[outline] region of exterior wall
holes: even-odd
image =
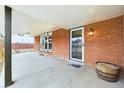
[[[102,21],[90,24],[84,26],[85,38],[85,53],[84,57],[86,65],[91,68],[95,68],[95,63],[98,61],[105,61],[116,64],[120,65],[122,70],[124,70],[124,16],[120,16],[118,17],[117,17]],[[51,55],[59,56],[64,58],[69,59],[70,45],[70,32],[64,29],[60,29],[56,31],[53,31],[52,38],[52,44],[53,50]],[[38,36],[36,37],[35,38],[35,50],[39,51],[40,43],[40,37]],[[92,27],[94,31],[94,35],[92,39],[93,40],[89,40],[88,32],[89,32],[90,27]]]
[[[17,43],[13,43],[12,45],[12,49],[29,49],[34,48],[34,44],[23,44]]]
[[[69,47],[70,43],[70,34],[68,30],[62,29],[58,29],[60,30],[53,31],[52,34],[52,53],[50,52],[49,54],[49,52],[46,54],[51,55],[64,58],[67,59],[69,59],[69,53],[70,45]],[[42,48],[40,45],[40,36],[36,36],[35,39],[34,49],[37,51],[40,51],[40,48]]]
[[[92,68],[96,67],[95,66],[95,62],[100,61],[105,61],[120,65],[124,71],[124,28],[123,21],[124,16],[118,16],[120,17],[113,18],[106,20],[94,23],[87,25],[84,26],[85,32],[85,61],[86,65]],[[90,27],[92,27],[94,30],[94,35],[92,39],[93,40],[89,40],[88,33]]]
[[[40,36],[36,36],[35,38],[34,36],[34,47],[35,51],[38,51],[39,53],[40,49]]]
[[[52,45],[53,49],[53,55],[62,57],[66,59],[69,59],[69,53],[70,45],[69,47],[70,43],[70,34],[68,30],[62,29],[60,29],[56,31],[53,31],[52,36],[52,38],[53,42],[52,40],[53,47]]]

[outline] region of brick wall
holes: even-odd
[[[14,43],[12,45],[12,49],[27,49],[34,48],[34,44],[28,44],[24,43],[26,44]]]
[[[120,17],[113,18],[106,20],[94,23],[87,25],[84,26],[85,38],[85,53],[84,57],[86,65],[92,68],[96,67],[95,66],[95,62],[100,61],[106,61],[112,63],[117,64],[121,66],[122,70],[124,70],[124,16],[118,16]],[[52,55],[55,55],[63,57],[67,59],[69,59],[69,52],[70,36],[69,31],[62,29],[60,29],[56,31],[53,31],[53,37],[52,35],[53,43],[53,50]],[[40,37],[38,36],[36,37],[35,38],[35,49],[38,50],[39,50],[40,41]],[[92,39],[93,40],[89,40],[88,32],[90,27],[92,27],[94,31],[94,35]]]
[[[53,47],[52,45],[53,49],[53,55],[55,55],[60,56],[64,58],[69,59],[69,51],[70,37],[69,31],[64,29],[60,29],[56,31],[53,31],[52,36],[52,41],[53,39],[52,43],[53,41]]]
[[[36,51],[40,51],[40,36],[35,36],[34,39],[34,48]]]
[[[69,59],[69,48],[70,40],[69,42],[70,38],[70,35],[68,30],[62,29],[58,29],[60,30],[53,31],[52,34],[52,53],[47,53],[48,55],[52,55],[61,57],[67,59]],[[40,51],[40,36],[36,36],[35,39],[35,43],[34,47],[36,51]]]
[[[102,21],[87,25],[84,26],[85,34],[85,61],[86,65],[92,68],[96,67],[95,66],[95,62],[100,61],[105,61],[120,65],[122,68],[123,70],[124,68],[124,28],[123,21],[124,16],[118,16],[120,17],[113,18],[103,21]],[[94,30],[94,35],[92,40],[89,40],[88,33],[90,27],[92,27]]]

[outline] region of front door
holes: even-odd
[[[77,28],[79,29],[75,29],[71,30],[70,37],[70,57],[72,60],[76,60],[79,61],[84,62],[84,32],[83,28]]]

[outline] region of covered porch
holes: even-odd
[[[110,88],[119,87],[123,87],[124,85],[124,81],[123,77],[120,78],[118,82],[114,83],[107,82],[97,77],[97,76],[94,70],[91,69],[86,67],[87,66],[83,66],[79,68],[74,67],[69,64],[69,62],[63,60],[52,56],[42,56],[34,52],[30,52],[26,53],[14,54],[12,57],[12,68],[13,66],[12,72],[12,76],[13,76],[12,80],[15,81],[13,85],[9,86],[11,88],[32,88],[70,88],[82,88],[87,87],[91,88],[100,87],[105,87],[107,88],[112,87]]]
[[[5,40],[5,60],[3,60],[4,66],[5,76],[5,82],[4,87],[123,87],[124,85],[124,52],[123,53],[124,47],[124,16],[123,9],[124,11],[124,6],[15,6],[9,5],[11,6],[3,6],[5,11],[5,33],[3,33]],[[95,71],[96,63],[97,61],[106,62],[119,66],[121,74],[118,82],[113,83],[107,82],[97,77]],[[13,34],[18,34],[22,35],[27,34],[34,39],[32,50],[33,48],[33,52],[22,53],[14,54],[11,53],[12,48],[12,44],[11,40]],[[83,65],[78,68],[74,67],[69,61],[72,60]],[[56,15],[56,13],[60,14],[57,16]],[[106,7],[106,11],[102,11],[105,9]],[[39,10],[39,12],[35,11]]]

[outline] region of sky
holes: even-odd
[[[17,35],[13,35],[12,38],[12,43],[34,43],[34,38],[28,35],[22,36]]]

